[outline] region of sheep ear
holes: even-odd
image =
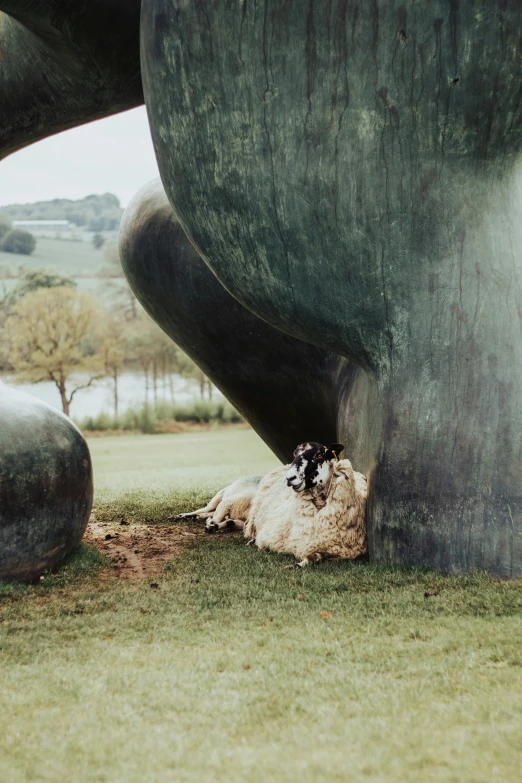
[[[344,445],[339,443],[334,443],[329,446],[325,455],[327,459],[339,459],[341,453],[344,449]]]
[[[308,444],[304,443],[303,444],[299,444],[296,448],[294,452],[294,458],[295,458],[304,451],[305,451]]]

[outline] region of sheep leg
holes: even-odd
[[[240,523],[240,520],[236,520],[230,519],[229,515],[232,505],[230,501],[221,501],[211,519],[206,522],[205,530],[209,533],[213,533],[227,528],[236,529],[236,521]]]
[[[225,521],[225,527],[231,530],[242,531],[245,523],[243,519],[238,519],[240,518],[234,519],[230,518]]]
[[[224,490],[223,488],[212,498],[206,506],[191,512],[184,513],[175,515],[168,518],[168,521],[195,518],[207,518],[213,515],[214,512],[218,507],[223,498]]]
[[[228,530],[233,531],[243,530],[244,520],[228,518],[224,520],[217,523],[213,521],[211,522],[207,522],[206,527],[207,532],[216,532],[224,530]]]
[[[287,568],[293,570],[305,567],[309,565],[321,562],[327,559],[335,559],[335,556],[329,555],[326,553],[315,552],[305,557],[300,561],[286,567]]]
[[[256,531],[255,525],[252,520],[247,518],[244,528],[244,536],[248,539],[247,544],[255,543]]]

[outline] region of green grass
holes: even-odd
[[[4,585],[0,591],[0,780],[15,783],[28,781],[230,783],[353,781],[392,782],[518,783],[522,777],[522,582],[497,582],[486,575],[446,576],[429,571],[378,568],[363,562],[326,564],[297,573],[283,569],[289,559],[245,547],[241,537],[207,536],[166,568],[155,590],[145,583],[104,582],[95,578],[102,562],[85,546],[63,568],[34,587]],[[110,515],[123,511],[162,523],[170,505],[191,502],[209,486],[262,468],[275,460],[248,430],[181,435],[109,438],[90,441],[97,478],[106,480],[96,507]]]
[[[74,277],[89,277],[98,273],[99,268],[107,264],[103,255],[103,251],[95,250],[91,243],[37,237],[37,245],[33,254],[29,256],[0,252],[0,265],[4,264],[13,269],[22,265],[28,268],[39,268],[52,269],[62,275]]]
[[[126,284],[125,278],[102,278],[98,276],[101,269],[108,266],[103,254],[103,250],[95,250],[90,242],[80,242],[43,238],[37,238],[37,245],[34,253],[29,256],[0,252],[0,267],[6,267],[14,272],[22,266],[28,269],[45,269],[75,279],[77,291],[90,293],[104,303],[112,303],[117,296],[120,288],[124,288]],[[0,298],[4,292],[9,292],[15,287],[18,281],[16,277],[8,279],[0,279]]]
[[[88,441],[94,464],[95,484],[99,498],[112,501],[123,493],[130,491],[141,493],[145,496],[166,497],[174,490],[183,492],[187,489],[199,488],[211,492],[240,476],[251,475],[262,475],[281,463],[251,429],[222,428],[215,431],[158,435],[128,435],[93,438]]]
[[[374,569],[366,564],[332,564],[297,574],[283,569],[284,559],[245,548],[241,540],[213,537],[171,565],[154,591],[146,584],[101,584],[90,581],[55,590],[43,587],[1,602],[0,731],[4,750],[0,759],[0,779],[8,781],[43,780],[108,781],[335,781],[520,781],[522,714],[522,584],[495,583],[486,576],[444,577],[430,573]],[[426,599],[426,591],[440,594]]]

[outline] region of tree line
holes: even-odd
[[[15,204],[2,207],[0,212],[7,220],[67,220],[86,230],[95,232],[104,231],[113,231],[118,229],[123,211],[119,200],[114,194],[107,193],[100,195],[92,194],[80,200],[61,199],[23,204]]]
[[[41,270],[31,270],[23,276],[12,291],[4,295],[0,303],[0,328],[2,332],[2,352],[0,356],[0,370],[11,373],[17,382],[37,383],[43,381],[52,381],[59,392],[63,411],[69,416],[71,403],[78,391],[89,387],[103,378],[112,378],[114,417],[119,415],[118,381],[124,369],[138,369],[145,377],[146,391],[155,407],[161,399],[174,398],[173,373],[195,380],[199,385],[201,399],[212,399],[212,384],[195,364],[152,320],[139,305],[128,287],[121,288],[121,295],[108,311],[90,294],[77,291],[72,279]]]
[[[30,232],[12,228],[11,221],[7,218],[0,214],[0,251],[13,253],[17,254],[28,255],[32,254],[36,246],[36,239]]]

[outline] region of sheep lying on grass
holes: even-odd
[[[243,529],[250,510],[252,501],[255,495],[260,482],[260,477],[245,477],[237,480],[218,492],[209,502],[206,506],[192,512],[176,515],[168,519],[173,520],[195,518],[201,518],[206,519],[206,531],[212,533],[226,528],[231,529]]]
[[[193,512],[178,515],[170,519],[206,518],[206,531],[213,532],[227,528],[244,529],[244,535],[261,549],[294,555],[298,561],[293,567],[301,567],[329,558],[354,558],[366,551],[366,531],[365,518],[367,491],[366,479],[363,475],[354,471],[349,460],[337,459],[344,447],[340,444],[333,444],[329,447],[310,441],[297,447],[292,464],[271,471],[262,479],[251,477],[239,479],[219,492],[206,506]]]
[[[244,534],[261,549],[294,555],[298,560],[293,567],[301,567],[329,558],[353,558],[366,552],[366,531],[365,518],[367,491],[366,479],[363,475],[354,471],[349,460],[336,460],[343,447],[339,444],[334,444],[328,448],[316,443],[305,443],[297,447],[292,465],[275,469],[263,478],[253,499]]]

